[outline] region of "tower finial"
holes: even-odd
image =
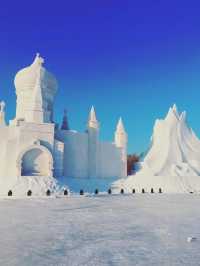
[[[116,130],[118,132],[125,132],[125,130],[121,116],[118,121],[118,122]]]
[[[90,121],[97,121],[96,115],[95,111],[94,106],[92,106],[90,111],[89,118]]]
[[[95,111],[94,106],[92,106],[89,114],[88,123],[88,127],[90,128],[94,128],[98,129],[99,127],[99,125],[98,120],[97,120]]]
[[[44,63],[44,59],[42,58],[38,52],[37,52],[34,60],[32,64],[36,65],[34,64],[36,64],[40,66]]]

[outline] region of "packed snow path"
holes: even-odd
[[[9,266],[54,265],[58,266],[65,265],[69,266],[84,265],[169,265],[200,265],[200,228],[199,224],[200,218],[200,195],[188,194],[171,195],[167,194],[137,194],[135,195],[109,195],[93,197],[78,197],[54,198],[50,197],[18,199],[8,198],[0,200],[1,219],[0,224],[0,265]],[[195,242],[187,242],[190,237],[196,238]]]

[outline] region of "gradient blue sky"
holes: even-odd
[[[37,51],[45,58],[45,67],[55,74],[60,84],[55,106],[56,121],[61,121],[63,109],[67,107],[70,127],[77,130],[84,131],[90,106],[94,105],[101,124],[101,138],[105,140],[112,140],[118,117],[122,116],[129,138],[129,152],[142,152],[148,148],[155,119],[164,117],[169,107],[175,102],[180,110],[186,110],[188,114],[188,120],[192,128],[200,135],[200,5],[199,1],[155,1],[151,0],[125,1],[114,0],[88,1],[56,1],[1,1],[0,15],[0,98],[7,102],[7,120],[13,118],[15,113],[15,94],[13,80],[17,71],[32,62]]]

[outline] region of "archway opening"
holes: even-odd
[[[21,176],[51,176],[51,172],[50,165],[51,161],[50,160],[49,154],[43,150],[38,148],[33,148],[27,151],[26,151],[22,158],[21,163]]]

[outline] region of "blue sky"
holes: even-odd
[[[122,116],[129,138],[129,152],[144,152],[148,147],[155,119],[163,117],[172,103],[177,103],[179,109],[188,111],[188,121],[199,137],[200,133],[200,42],[200,3],[196,1],[151,1],[147,0],[133,1],[103,1],[77,1],[8,1],[1,2],[0,15],[0,98],[7,102],[7,121],[15,116],[15,94],[13,80],[17,71],[32,62],[37,51],[45,58],[45,67],[56,75],[59,85],[59,89],[55,104],[55,115],[58,122],[62,119],[63,108],[67,108],[70,128],[84,131],[90,106],[94,105],[101,124],[101,138],[105,140],[112,140],[118,117]]]

